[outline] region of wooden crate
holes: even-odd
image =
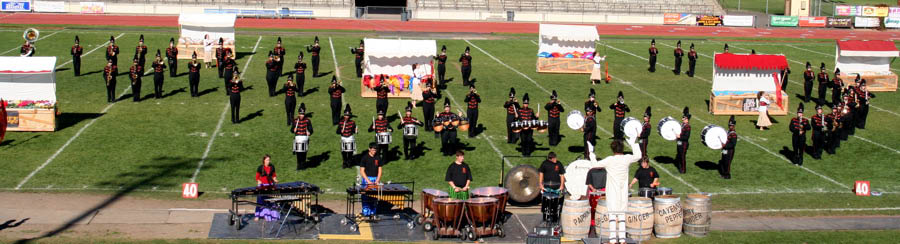
[[[537,72],[546,73],[576,73],[591,74],[594,64],[592,60],[580,58],[539,58],[537,60]]]
[[[197,53],[197,60],[203,62],[205,55],[204,49],[202,44],[180,44],[175,46],[178,48],[178,52],[177,59],[186,59],[190,60],[194,51],[198,52]],[[215,44],[211,52],[212,56],[211,58],[212,62],[216,62],[215,51],[221,45]],[[226,44],[225,47],[230,49],[233,51],[237,50],[233,44],[230,45]],[[161,48],[162,54],[165,59],[165,50]],[[234,54],[237,55],[237,53]]]
[[[56,109],[25,109],[7,108],[7,131],[55,131],[56,127]]]
[[[744,100],[750,98],[756,98],[756,94],[736,95],[730,95],[716,96],[712,93],[710,93],[709,111],[714,115],[749,115],[756,116],[760,113],[756,111],[744,111],[743,106]],[[767,94],[767,99],[773,103],[768,108],[769,115],[787,115],[787,111],[778,106],[775,102],[777,97],[773,94]],[[789,101],[789,97],[784,93],[782,97],[783,103],[783,107],[790,110]]]
[[[872,92],[897,91],[898,77],[896,74],[889,74],[881,75],[870,73],[871,74],[861,73],[861,79],[865,79],[869,91]],[[856,83],[854,81],[856,77],[856,73],[843,73],[840,77],[844,82],[845,86],[856,86]]]

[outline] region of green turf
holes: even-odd
[[[97,120],[52,161],[22,187],[30,191],[46,188],[57,190],[148,191],[159,190],[162,197],[177,196],[181,184],[190,180],[228,103],[215,69],[202,69],[200,90],[208,92],[198,98],[189,97],[186,75],[166,79],[165,91],[172,95],[160,100],[151,98],[152,76],[144,77],[141,103],[131,102],[125,74],[119,76],[118,94],[125,96],[104,114],[99,113],[107,106],[101,74],[104,48],[83,57],[82,77],[73,77],[69,63],[57,71],[60,105],[59,130],[52,133],[10,133],[0,147],[0,166],[9,170],[0,180],[0,188],[12,189],[93,119]],[[652,135],[649,152],[662,176],[663,185],[682,193],[695,191],[731,193],[715,197],[714,209],[829,208],[896,207],[897,194],[869,198],[852,196],[848,188],[857,180],[871,180],[874,191],[899,191],[895,171],[898,154],[855,137],[844,142],[837,155],[826,155],[822,161],[808,158],[804,167],[837,181],[839,185],[788,163],[781,152],[791,144],[786,125],[790,117],[777,116],[771,130],[762,132],[753,128],[754,116],[738,117],[738,133],[743,136],[736,153],[732,181],[721,180],[713,169],[721,154],[702,145],[698,136],[706,122],[725,126],[728,117],[708,115],[706,107],[711,79],[711,58],[699,57],[697,77],[675,76],[660,65],[654,74],[646,73],[647,62],[624,52],[646,57],[647,39],[606,39],[601,42],[622,50],[600,47],[597,51],[609,55],[611,73],[615,82],[593,86],[603,111],[598,115],[598,157],[608,156],[612,116],[607,106],[613,102],[617,91],[622,90],[633,111],[627,115],[638,117],[646,106],[653,106],[654,122],[665,116],[679,117],[682,106],[690,106],[694,115],[688,174],[680,175],[670,162],[675,153],[674,143]],[[300,180],[315,183],[328,192],[340,193],[356,179],[354,169],[340,169],[339,139],[330,123],[327,87],[333,73],[315,79],[308,71],[305,89],[312,89],[309,95],[298,100],[307,104],[315,129],[308,157],[316,167],[295,172],[295,159],[289,150],[292,137],[285,125],[283,95],[268,98],[264,76],[264,55],[273,48],[276,35],[237,35],[238,67],[244,70],[245,85],[252,88],[242,94],[242,118],[255,113],[250,119],[234,126],[226,118],[196,179],[202,191],[213,193],[254,185],[253,174],[263,154],[272,154],[281,182]],[[461,141],[466,144],[466,159],[474,173],[474,186],[496,186],[500,180],[501,156],[518,156],[517,145],[506,144],[502,104],[510,86],[516,87],[519,97],[529,92],[534,108],[547,102],[549,94],[540,88],[558,90],[566,110],[581,109],[588,92],[587,75],[535,73],[535,45],[531,39],[514,38],[505,40],[474,40],[470,42],[514,69],[507,68],[473,46],[474,65],[473,74],[482,98],[480,121],[486,128],[478,138],[467,138],[460,132]],[[452,158],[439,155],[440,140],[425,132],[417,140],[427,148],[425,157],[412,161],[396,160],[385,166],[384,181],[416,181],[416,188],[447,188],[442,176]],[[374,99],[359,98],[359,86],[348,47],[358,45],[359,38],[373,34],[344,34],[331,36],[341,80],[348,91],[344,100],[352,105],[360,131],[357,140],[360,149],[375,139],[367,130],[374,112]],[[139,33],[132,30],[66,30],[38,41],[38,55],[58,56],[58,65],[72,59],[67,53],[74,35],[79,34],[86,53],[113,35],[125,34],[116,40],[121,49],[120,72],[125,72]],[[770,41],[728,41],[734,52],[747,52],[751,48],[764,53],[784,53],[793,61],[833,64],[833,42],[778,42]],[[896,131],[889,126],[900,109],[900,99],[893,93],[879,93],[873,104],[892,113],[871,109],[868,129],[856,131],[858,136],[895,150],[900,148]],[[462,40],[438,40],[438,45],[448,45],[450,60],[446,77],[453,80],[442,94],[453,99],[453,110],[457,112],[468,88],[462,86],[456,57],[468,43]],[[581,154],[581,133],[562,126],[563,143],[549,148],[546,134],[536,133],[539,156],[553,150],[567,163]],[[300,49],[311,43],[314,33],[298,33],[283,37],[287,51],[285,65],[291,68]],[[164,47],[177,30],[170,28],[144,33],[151,52]],[[0,53],[21,45],[19,29],[4,28],[0,30]],[[335,71],[329,36],[319,35],[322,45],[321,72]],[[659,40],[659,64],[671,66],[673,40]],[[694,40],[702,55],[721,50],[722,40]],[[388,113],[395,128],[399,122],[395,114],[404,108],[406,99],[391,99]],[[796,108],[799,83],[789,84],[790,111]],[[539,165],[541,158],[510,158],[510,163]],[[794,82],[802,79],[803,65],[791,62]],[[396,156],[402,151],[399,131],[391,148]],[[179,73],[186,73],[186,60],[179,61]],[[417,108],[413,114],[421,120],[422,112]],[[48,30],[41,33],[45,37],[56,30]],[[535,80],[536,85],[515,71]],[[5,55],[18,55],[17,49]]]
[[[722,7],[728,10],[734,10],[751,11],[765,13],[766,11],[766,5],[768,2],[768,13],[774,15],[783,15],[785,6],[784,1],[751,0],[717,0]],[[889,6],[896,6],[896,2],[888,0],[842,0],[838,1],[822,1],[820,9],[821,13],[821,16],[833,16],[834,8],[835,5],[860,5],[873,6],[881,4],[886,4]],[[811,3],[810,8],[811,16],[817,9],[817,7]],[[809,1],[813,3],[818,1]]]

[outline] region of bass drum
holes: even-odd
[[[520,203],[527,203],[532,201],[540,195],[539,174],[537,170],[534,166],[523,164],[524,165],[519,165],[513,168],[505,175],[503,184],[508,189],[510,200]]]
[[[628,117],[621,121],[620,125],[624,134],[628,138],[637,138],[642,132],[643,127],[640,121],[632,117]]]
[[[707,125],[702,129],[701,134],[701,141],[703,144],[711,149],[716,150],[722,149],[722,145],[727,141],[727,131],[723,128],[719,126],[715,125]]]
[[[675,119],[668,116],[662,119],[661,119],[658,125],[658,131],[660,136],[664,139],[669,141],[673,141],[677,139],[677,137],[681,132],[681,124]]]
[[[574,130],[578,130],[582,128],[583,127],[585,118],[579,110],[573,110],[568,113],[567,120],[566,119],[567,124],[570,128]]]

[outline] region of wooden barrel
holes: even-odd
[[[595,214],[595,223],[596,227],[595,228],[600,235],[600,236],[609,237],[609,217],[607,214],[607,205],[606,196],[601,196],[597,201],[596,209]]]
[[[626,231],[630,237],[636,241],[644,241],[649,240],[653,229],[653,207],[651,198],[639,197],[629,197],[627,212],[634,212],[637,214],[630,214],[626,215]]]
[[[674,195],[655,196],[654,203],[654,227],[656,238],[677,238],[681,236],[683,219],[682,207],[679,196]]]
[[[590,205],[588,200],[574,200],[566,199],[564,202],[560,219],[563,235],[563,237],[572,240],[580,240],[588,236],[590,225]]]
[[[705,194],[688,194],[685,203],[683,211],[684,226],[683,227],[684,233],[696,237],[704,237],[708,234],[711,218],[711,213],[710,196]]]

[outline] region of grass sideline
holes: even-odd
[[[70,63],[57,71],[61,112],[59,131],[52,133],[10,133],[0,147],[0,156],[17,160],[0,162],[9,172],[0,179],[0,188],[11,188],[42,163],[91,119],[97,119],[96,124],[89,128],[51,163],[22,187],[27,191],[40,191],[45,188],[96,188],[103,192],[133,189],[152,193],[152,189],[167,190],[160,197],[177,196],[181,184],[191,177],[227,100],[213,69],[202,70],[200,90],[208,92],[199,98],[190,98],[186,92],[176,92],[164,99],[145,98],[140,104],[123,98],[105,114],[97,113],[106,106],[102,81],[97,73],[73,78]],[[262,36],[257,53],[250,52],[259,36],[238,34],[238,64],[242,69],[246,64],[245,81],[252,89],[243,94],[242,117],[257,114],[238,126],[225,123],[198,178],[202,191],[223,192],[253,184],[252,173],[263,153],[272,154],[282,182],[301,180],[314,183],[331,192],[340,192],[354,180],[355,171],[341,169],[334,128],[330,126],[326,89],[331,76],[312,78],[308,74],[306,87],[311,93],[300,101],[306,103],[316,129],[309,157],[322,163],[317,167],[299,172],[293,170],[294,158],[289,151],[290,135],[285,126],[283,97],[269,98],[265,93],[263,54],[272,49],[276,36]],[[678,176],[705,192],[799,191],[803,193],[721,195],[715,198],[714,210],[773,208],[795,208],[811,201],[821,208],[837,208],[850,206],[891,207],[900,197],[894,194],[868,198],[852,196],[849,192],[819,177],[800,170],[764,150],[778,152],[791,144],[785,128],[789,117],[776,117],[773,130],[761,132],[752,128],[752,117],[738,117],[738,132],[766,150],[739,141],[732,181],[720,180],[710,165],[719,160],[719,153],[701,146],[698,139],[692,141],[688,174]],[[499,157],[486,140],[491,140],[504,155],[518,155],[517,146],[506,144],[501,105],[510,86],[515,86],[520,96],[529,92],[534,105],[546,103],[548,95],[539,88],[558,90],[567,110],[578,109],[586,97],[588,86],[585,75],[557,75],[539,74],[534,71],[535,43],[522,37],[505,40],[470,40],[476,45],[516,70],[511,70],[474,48],[474,76],[483,99],[480,120],[486,129],[478,139],[459,138],[468,145],[467,159],[475,174],[474,186],[492,186],[499,182]],[[631,84],[615,82],[595,86],[603,111],[598,115],[599,157],[610,154],[604,147],[612,118],[606,105],[611,104],[618,89],[625,92],[626,100],[633,110],[628,116],[638,117],[646,106],[653,105],[654,121],[666,116],[679,116],[681,106],[690,105],[696,118],[724,126],[727,116],[710,116],[705,109],[709,83],[699,78],[673,75],[660,66],[655,74],[646,73],[646,62],[622,52],[600,46],[597,51],[607,52],[611,61],[611,74]],[[857,179],[871,180],[874,190],[900,192],[891,171],[896,154],[854,138],[843,143],[839,153],[818,161],[807,158],[805,166],[839,181],[849,187]],[[452,158],[435,155],[440,141],[423,132],[419,139],[429,150],[424,158],[412,161],[396,160],[385,166],[385,179],[395,181],[416,180],[416,188],[446,188],[441,176]],[[140,29],[124,29],[128,31],[66,31],[37,42],[38,54],[59,56],[58,65],[69,60],[68,49],[76,32],[87,51],[106,41],[109,35],[125,34],[117,40],[121,50],[120,65],[128,61]],[[347,47],[358,45],[359,38],[373,33],[349,33],[332,37],[342,80],[349,91],[344,98],[351,104],[359,126],[368,126],[374,111],[374,100],[358,97],[359,82],[353,74],[352,57]],[[897,118],[892,114],[871,110],[868,129],[858,131],[857,135],[896,149],[898,132],[884,126]],[[764,47],[757,42],[729,41],[729,45],[771,53],[783,53],[793,60],[824,62],[832,68],[834,58],[793,48],[776,43]],[[563,162],[568,162],[580,153],[581,134],[563,127],[563,144],[551,149],[541,144],[536,156],[552,150],[560,154]],[[650,156],[662,164],[657,166],[676,172],[668,160],[674,156],[674,145],[655,136],[651,137]],[[298,50],[312,41],[312,33],[298,33],[285,36],[287,66],[295,62]],[[649,40],[604,39],[602,43],[644,57]],[[460,104],[467,89],[460,85],[456,62],[450,61],[447,74],[453,80],[445,92]],[[167,43],[169,37],[177,34],[169,27],[170,32],[155,31],[144,34],[151,52]],[[895,93],[880,93],[873,103],[892,111],[900,111],[900,103]],[[101,48],[83,59],[83,73],[97,72],[103,64]],[[3,27],[0,52],[21,45],[18,32]],[[328,36],[319,35],[323,47],[321,71],[334,71]],[[438,45],[447,45],[452,60],[468,43],[461,40],[438,40]],[[694,40],[700,52],[708,55],[721,49],[721,42]],[[166,76],[166,92],[187,88],[185,75],[173,79]],[[663,183],[684,194],[690,187],[663,173]],[[707,80],[711,71],[709,58],[700,57],[697,76]],[[798,43],[791,44],[824,53],[833,52],[833,45]],[[660,45],[659,64],[672,66],[671,48]],[[392,99],[388,117],[403,109],[406,100]],[[788,89],[792,99],[790,109],[796,109],[798,85],[792,83]],[[357,137],[359,145],[365,145],[374,138],[363,129]],[[799,80],[803,66],[792,62],[792,80]],[[146,98],[151,91],[152,76],[145,76],[143,94]],[[120,74],[118,92],[128,98],[130,89],[123,92],[126,76]],[[532,159],[511,162],[537,165],[541,161]],[[536,134],[536,142],[546,144],[546,134]],[[694,119],[696,138],[703,124]],[[179,62],[179,74],[185,71],[185,59]],[[678,110],[667,108],[659,100],[675,105]],[[848,161],[865,167],[845,167]],[[397,142],[390,147],[395,153],[400,150]],[[848,193],[810,193],[824,190]],[[537,81],[537,86],[515,71]],[[421,110],[416,109],[413,114],[421,120]],[[674,39],[666,38],[667,44],[674,45]],[[393,117],[393,127],[400,121]]]

